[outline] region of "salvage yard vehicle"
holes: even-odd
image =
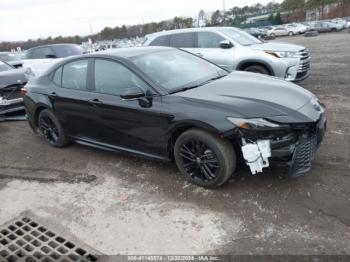
[[[309,52],[305,47],[291,44],[275,43],[265,43],[243,31],[232,27],[208,27],[206,28],[196,28],[165,31],[148,35],[146,36],[147,40],[144,44],[146,46],[167,46],[179,48],[185,50],[212,62],[229,71],[238,70],[264,74],[278,77],[290,81],[300,81],[305,79],[309,76],[310,62],[310,57]]]
[[[147,158],[169,161],[175,161],[180,171],[191,182],[202,187],[215,188],[225,183],[233,174],[241,155],[253,174],[260,172],[275,161],[289,167],[289,175],[293,177],[302,175],[310,170],[312,161],[325,132],[326,123],[325,108],[312,93],[292,83],[265,75],[236,71],[231,73],[203,59],[181,50],[164,47],[145,47],[120,49],[66,59],[56,64],[46,73],[40,77],[29,81],[24,90],[24,102],[30,126],[49,144],[55,147],[64,147],[71,141],[103,149],[127,153]]]
[[[277,36],[294,36],[292,35],[297,34],[297,32],[295,28],[291,29],[292,28],[287,28],[283,26],[278,26],[276,27],[272,27],[272,29],[268,30],[267,35],[270,36],[276,37]]]
[[[340,30],[340,25],[338,25],[334,23],[322,21],[311,24],[313,25],[312,26],[312,29],[318,31],[319,33],[332,32],[336,32]]]
[[[53,64],[63,58],[71,56],[80,55],[86,51],[83,48],[75,44],[53,44],[51,45],[45,45],[32,48],[25,51],[22,59],[23,63],[23,67],[30,73],[34,75],[39,75],[47,69]]]
[[[0,61],[3,61],[7,63],[16,68],[18,68],[22,66],[22,64],[21,57],[19,53],[7,52],[0,52]]]
[[[0,121],[4,120],[10,115],[21,112],[24,113],[23,99],[21,95],[21,89],[28,81],[22,69],[16,69],[10,65],[4,62],[0,62]]]

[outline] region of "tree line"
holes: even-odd
[[[280,12],[287,11],[293,14],[301,13],[301,17],[305,17],[304,13],[307,10],[313,9],[318,11],[322,17],[326,6],[329,4],[336,4],[344,8],[349,5],[350,0],[285,0],[281,3],[270,2],[265,5],[259,3],[251,6],[237,7],[233,7],[225,11],[217,10],[213,12],[207,12],[200,10],[197,17],[183,17],[177,16],[172,19],[156,22],[132,25],[125,25],[113,27],[107,27],[95,34],[84,36],[71,36],[65,37],[61,36],[17,42],[0,42],[0,50],[9,50],[17,48],[19,46],[24,50],[38,45],[60,43],[73,43],[80,44],[91,39],[94,41],[103,40],[113,40],[118,39],[140,37],[150,33],[166,30],[186,28],[197,26],[238,26],[249,17],[264,14],[272,14],[268,19],[271,23],[281,23]],[[272,13],[278,13],[275,17]]]

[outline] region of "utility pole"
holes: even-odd
[[[226,25],[226,7],[225,0],[223,0],[223,15],[224,25]]]

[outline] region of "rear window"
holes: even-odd
[[[170,36],[170,45],[171,47],[182,48],[194,48],[195,46],[195,33],[177,33],[179,34],[174,34]]]
[[[81,47],[77,45],[56,45],[58,46],[54,46],[50,47],[54,50],[56,56],[59,58],[61,58],[76,55],[81,55],[84,53],[84,49]]]

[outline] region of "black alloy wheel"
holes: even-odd
[[[62,147],[68,144],[68,142],[66,138],[62,127],[55,115],[50,111],[50,110],[46,109],[42,111],[41,111],[38,118],[38,127],[39,133],[45,140],[47,142],[51,145],[57,147]]]
[[[232,144],[228,140],[221,138],[202,130],[196,129],[190,129],[182,134],[176,141],[174,149],[174,154],[177,166],[183,175],[192,183],[203,187],[212,188],[217,188],[226,182],[232,175],[236,166],[236,155]]]
[[[199,180],[204,183],[206,183],[216,178],[218,171],[220,168],[220,164],[218,159],[214,152],[205,144],[201,141],[193,139],[191,139],[182,144],[180,151],[180,156],[182,159],[183,164],[182,165],[183,167],[191,177],[194,180]]]

